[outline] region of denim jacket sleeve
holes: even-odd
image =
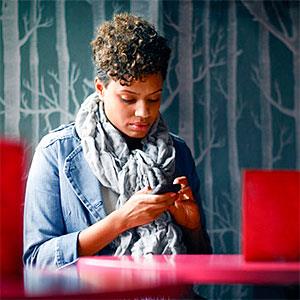
[[[26,188],[24,215],[24,242],[23,240],[24,253],[23,258],[25,265],[30,266],[35,265],[41,267],[52,265],[53,266],[60,267],[77,259],[78,255],[77,250],[77,242],[79,231],[70,233],[66,233],[64,219],[62,212],[60,197],[60,175],[59,164],[61,164],[58,157],[56,147],[48,141],[42,141],[37,148],[32,163],[30,170]]]

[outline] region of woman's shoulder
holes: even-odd
[[[171,133],[171,138],[172,136],[173,143],[176,153],[176,161],[178,161],[182,163],[188,163],[192,161],[193,161],[193,156],[191,151],[189,147],[183,138],[175,134]]]
[[[181,144],[186,144],[184,140],[184,139],[177,135],[171,132],[170,134],[173,141],[173,142]]]
[[[190,153],[191,152],[188,146],[183,138],[173,133],[170,133],[171,137],[173,141],[174,146],[176,150],[180,150],[186,152],[186,151]]]
[[[171,134],[172,139],[175,150],[175,177],[183,176],[187,176],[189,183],[194,191],[197,191],[198,187],[198,179],[195,167],[195,163],[192,152],[187,144],[184,139],[177,135],[173,134]]]
[[[79,138],[76,132],[74,123],[69,123],[71,124],[64,124],[52,130],[42,138],[39,144],[39,147],[43,148],[47,148],[52,145],[56,143],[67,142],[67,143],[78,144],[79,142]]]

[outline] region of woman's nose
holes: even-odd
[[[146,118],[150,116],[150,112],[149,105],[142,100],[138,101],[137,100],[135,111],[135,116],[137,117]]]

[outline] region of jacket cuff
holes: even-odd
[[[63,236],[63,237],[57,239],[57,242],[55,248],[56,265],[59,268],[65,265],[73,262],[77,260],[78,258],[78,248],[77,246],[78,242],[78,238],[80,231],[76,232],[74,232]]]

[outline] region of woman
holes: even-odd
[[[211,251],[209,240],[205,230],[199,199],[199,181],[190,151],[182,139],[170,133],[159,112],[163,85],[167,70],[170,51],[165,39],[156,32],[152,25],[137,17],[126,14],[118,14],[111,22],[107,22],[98,28],[97,37],[92,43],[94,61],[97,68],[97,76],[95,80],[95,92],[84,101],[78,113],[75,123],[60,127],[44,137],[36,149],[27,183],[24,218],[24,263],[31,266],[36,265],[42,267],[48,265],[59,267],[71,262],[81,256],[90,255],[125,255],[169,254],[182,253],[207,253]],[[181,189],[178,193],[170,192],[159,195],[151,194],[153,188],[159,184],[172,182],[180,184]]]

